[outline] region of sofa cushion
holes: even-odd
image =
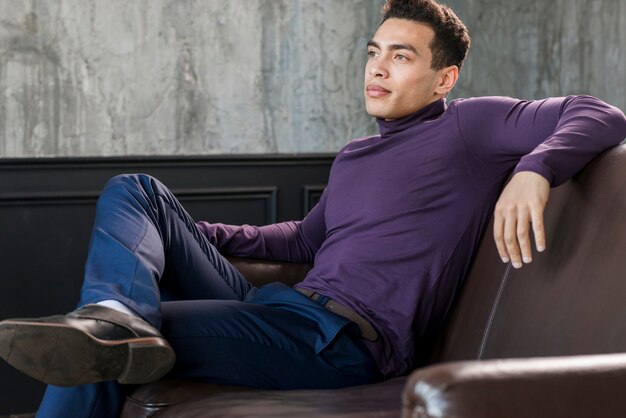
[[[187,418],[197,417],[214,418],[267,416],[278,418],[282,417],[357,418],[398,418],[401,413],[401,394],[407,377],[399,377],[377,384],[326,390],[284,390],[280,391],[262,390],[241,387],[177,380],[164,380],[141,386],[127,399],[120,418],[168,417]]]

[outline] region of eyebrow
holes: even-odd
[[[388,50],[408,50],[412,52],[417,55],[419,55],[419,54],[416,48],[409,44],[392,44],[387,47]],[[374,47],[380,49],[381,49],[378,43],[372,40],[370,40],[367,44],[368,47]]]

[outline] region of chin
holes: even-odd
[[[369,116],[377,118],[384,118],[382,119],[386,118],[385,116],[378,113],[367,111],[369,112],[367,112]]]
[[[390,117],[390,112],[383,109],[376,108],[375,106],[367,106],[367,103],[366,106],[366,111],[369,115],[373,117],[385,119],[389,119],[393,117],[391,115]]]
[[[385,113],[367,112],[370,116],[375,117],[380,119],[389,120],[394,120],[399,118],[393,114]]]

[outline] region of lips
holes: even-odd
[[[369,84],[366,89],[368,96],[375,98],[382,97],[383,97],[391,93],[392,92],[378,85],[373,84]]]

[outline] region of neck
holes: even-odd
[[[389,119],[377,118],[377,122],[379,127],[379,131],[383,139],[387,138],[410,127],[422,122],[435,119],[442,115],[446,108],[446,102],[444,98],[441,98],[423,107],[419,110],[409,115],[396,119]]]

